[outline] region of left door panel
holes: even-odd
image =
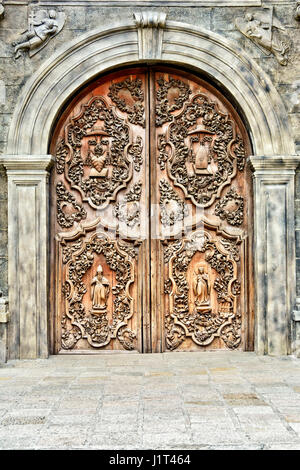
[[[135,69],[116,73],[99,79],[76,96],[66,109],[57,125],[52,139],[51,152],[56,155],[56,163],[51,179],[51,203],[52,223],[50,310],[56,316],[51,320],[53,352],[88,352],[104,350],[143,351],[143,311],[147,309],[149,286],[145,285],[147,277],[145,271],[148,248],[147,203],[148,188],[147,161],[148,149],[146,121],[147,97],[146,75],[142,70]]]

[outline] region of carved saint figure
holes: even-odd
[[[107,306],[107,302],[109,291],[110,291],[109,282],[103,275],[103,269],[100,264],[97,269],[97,275],[92,279],[91,284],[92,288],[91,292],[92,304],[94,309],[105,309]]]
[[[51,37],[59,32],[63,25],[64,21],[64,17],[61,15],[59,23],[57,20],[57,14],[55,10],[51,10],[48,12],[44,10],[41,10],[30,16],[28,26],[28,30],[24,32],[18,40],[13,43],[13,46],[15,46],[15,59],[19,58],[24,50],[29,50],[29,56],[33,55],[32,50],[40,49]]]
[[[195,271],[195,273],[193,289],[195,297],[195,304],[199,306],[205,304],[209,304],[210,290],[209,276],[205,273],[204,268],[203,266],[198,266]]]

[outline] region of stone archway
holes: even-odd
[[[10,129],[6,154],[1,160],[7,170],[8,178],[9,262],[9,306],[11,314],[11,321],[8,326],[9,358],[23,358],[44,357],[48,355],[47,295],[48,223],[47,216],[48,172],[54,158],[47,152],[53,124],[64,104],[79,88],[99,74],[119,66],[151,61],[181,65],[215,78],[239,105],[248,127],[255,156],[249,158],[254,174],[254,232],[256,311],[256,351],[260,353],[287,354],[291,352],[291,313],[295,300],[294,207],[293,185],[295,169],[298,163],[285,109],[275,88],[259,66],[237,45],[214,33],[182,23],[165,20],[165,15],[149,13],[138,14],[130,24],[121,22],[96,29],[67,44],[54,54],[32,77],[25,86],[15,109]],[[287,221],[278,225],[278,220]]]

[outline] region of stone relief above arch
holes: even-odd
[[[79,88],[99,74],[117,66],[139,63],[139,47],[138,28],[133,18],[132,22],[119,21],[108,28],[102,26],[79,37],[63,46],[47,60],[26,84],[16,106],[8,136],[7,155],[40,155],[47,154],[49,138],[56,117],[66,102]],[[242,113],[246,118],[253,146],[254,155],[290,155],[295,153],[294,142],[290,130],[287,113],[279,95],[269,78],[259,66],[236,44],[219,35],[188,24],[172,21],[166,21],[163,34],[161,56],[152,58],[167,64],[184,65],[215,79],[224,87],[239,105]]]
[[[33,11],[28,17],[28,29],[22,33],[18,39],[13,42],[15,56],[15,60],[21,57],[23,53],[28,52],[29,57],[31,57],[37,53],[48,44],[48,42],[62,30],[65,22],[65,13],[54,9],[47,10],[41,9]]]
[[[263,50],[264,54],[268,53],[273,54],[280,65],[287,65],[288,61],[288,56],[290,49],[290,41],[287,36],[285,28],[283,26],[275,15],[274,10],[274,6],[265,9],[254,13],[250,12],[246,12],[244,18],[238,18],[235,20],[235,24],[238,30],[245,36],[254,42],[257,46]]]

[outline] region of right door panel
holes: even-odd
[[[251,218],[251,194],[248,171],[246,167],[246,157],[250,152],[249,140],[245,129],[237,113],[224,96],[205,82],[191,75],[172,70],[158,69],[150,72],[150,102],[152,106],[150,114],[150,144],[152,161],[151,170],[151,202],[152,206],[151,229],[151,282],[152,350],[247,349],[253,349],[253,330],[251,232],[248,225]]]

